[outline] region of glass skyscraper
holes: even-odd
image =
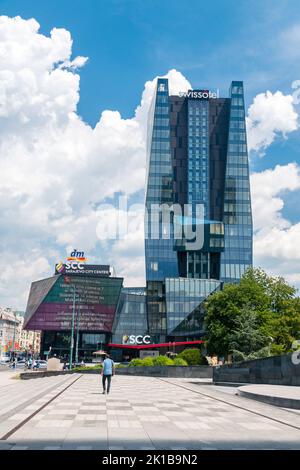
[[[147,312],[149,332],[162,340],[176,340],[177,336],[192,339],[202,334],[203,301],[213,292],[221,289],[224,282],[238,282],[245,271],[252,266],[252,219],[244,103],[243,81],[232,81],[228,98],[219,98],[216,93],[205,90],[191,90],[172,97],[169,93],[168,79],[159,77],[148,118],[147,173],[145,235]],[[183,231],[178,237],[178,221],[191,233],[197,234],[194,241]]]
[[[79,357],[91,357],[93,351],[107,346],[116,360],[138,354],[140,348],[170,348],[171,343],[180,347],[192,344],[200,344],[203,333],[204,303],[208,296],[222,289],[223,283],[238,282],[245,271],[252,266],[252,220],[243,88],[243,82],[232,81],[228,98],[219,98],[216,93],[205,90],[191,90],[175,96],[170,95],[168,79],[159,77],[149,113],[147,144],[147,180],[145,204],[145,236],[146,288],[123,288],[123,279],[109,276],[99,269],[89,275],[81,271],[66,274],[56,269],[54,276],[32,283],[26,311],[25,328],[42,331],[42,351],[54,351],[58,354],[68,355],[71,343],[71,332],[74,318]]]

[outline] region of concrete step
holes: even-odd
[[[236,382],[227,382],[217,381],[212,383],[214,384],[212,385],[221,386],[236,387],[245,386],[243,385],[248,385],[248,383]]]
[[[237,395],[243,396],[243,397],[259,401],[284,408],[296,409],[300,409],[300,386],[292,386],[270,385],[259,384],[255,385],[240,386],[237,391]]]

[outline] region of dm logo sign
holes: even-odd
[[[67,261],[72,261],[81,262],[86,262],[87,260],[87,258],[85,256],[83,251],[77,251],[75,248],[71,253],[69,257],[68,256]]]

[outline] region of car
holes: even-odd
[[[10,360],[9,356],[1,356],[0,363],[1,364],[8,364]]]
[[[26,361],[24,360],[19,360],[21,361],[17,361],[16,364],[16,368],[25,368],[26,364]],[[13,368],[13,364],[10,364],[10,368]]]
[[[44,369],[47,368],[47,361],[45,360],[37,360],[36,363],[38,364],[38,368],[40,369]]]
[[[47,369],[47,361],[45,360],[35,360],[34,363],[33,363],[31,368],[34,370],[41,369]]]

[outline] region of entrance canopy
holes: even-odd
[[[179,346],[187,346],[203,344],[205,342],[202,340],[194,340],[196,341],[169,342],[165,343],[149,344],[134,345],[120,344],[108,343],[108,347],[114,348],[131,349],[141,350],[142,349],[148,349],[161,348]]]

